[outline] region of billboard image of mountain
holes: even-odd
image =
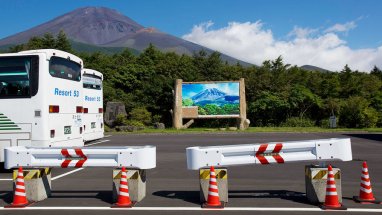
[[[239,82],[225,82],[223,83],[182,83],[182,107],[198,106],[198,115],[240,115],[240,105],[239,86]]]

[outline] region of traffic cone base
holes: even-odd
[[[224,208],[225,202],[223,201],[221,201],[220,204],[215,205],[211,205],[207,203],[208,202],[203,203],[201,207],[203,208],[220,209]]]
[[[320,208],[324,210],[347,210],[347,207],[342,204],[340,204],[337,206],[330,206],[322,204],[321,206],[320,204]]]
[[[358,196],[353,196],[353,200],[358,203],[365,204],[382,204],[382,202],[378,199],[374,198],[374,200],[362,199]]]
[[[133,208],[131,207],[135,206],[136,202],[131,202],[128,204],[122,204],[116,203],[111,206],[111,208]]]
[[[23,208],[31,205],[35,203],[34,201],[29,201],[28,203],[24,204],[15,204],[5,205],[4,208]]]

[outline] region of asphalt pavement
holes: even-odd
[[[347,162],[332,162],[333,165],[340,168],[342,172],[342,181],[343,203],[349,208],[365,210],[382,209],[382,205],[365,205],[352,202],[352,196],[358,195],[360,180],[362,161],[367,160],[374,196],[382,198],[382,134],[360,133],[219,133],[212,134],[136,134],[122,135],[114,134],[105,138],[101,141],[91,142],[92,147],[107,146],[132,146],[153,145],[157,147],[157,167],[147,171],[147,189],[146,196],[132,211],[108,210],[112,202],[112,168],[86,168],[67,175],[62,175],[74,170],[55,168],[52,172],[52,196],[31,206],[32,210],[19,211],[15,210],[0,210],[0,214],[96,214],[112,213],[117,214],[127,213],[134,214],[224,214],[291,214],[328,213],[319,210],[317,206],[309,203],[305,195],[304,166],[313,162],[290,163],[275,165],[257,165],[228,167],[229,200],[226,211],[205,211],[200,209],[199,194],[198,171],[188,170],[186,163],[186,148],[192,146],[201,146],[262,143],[277,141],[309,140],[314,139],[339,138],[351,138],[353,157],[353,161]],[[2,207],[12,202],[12,184],[10,172],[0,173],[0,206]],[[362,212],[352,211],[345,214],[358,214]]]

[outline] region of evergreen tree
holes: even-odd
[[[65,51],[70,53],[73,52],[71,45],[64,31],[62,30],[60,30],[59,34],[57,36],[55,43],[55,48],[60,50]]]
[[[42,47],[40,48],[50,49],[54,49],[56,46],[56,41],[54,37],[51,33],[45,33],[42,39]]]
[[[382,71],[375,65],[373,69],[371,70],[370,74],[371,74],[378,77],[381,81],[382,79]]]

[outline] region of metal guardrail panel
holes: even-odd
[[[348,161],[352,160],[351,142],[349,138],[333,138],[331,139],[325,139],[287,142],[277,142],[258,144],[232,145],[199,147],[190,147],[186,149],[187,157],[187,165],[188,169],[196,170],[200,168],[211,166],[228,166],[235,165],[258,164],[265,164],[307,161],[311,161],[315,160],[320,161]]]
[[[6,169],[15,168],[19,166],[28,167],[59,167],[63,168],[72,167],[76,168],[85,167],[118,167],[122,166],[143,169],[150,169],[156,167],[156,146],[137,146],[115,147],[88,147],[84,148],[72,147],[30,147],[18,146],[16,147],[11,147],[5,148],[5,161],[4,165]]]

